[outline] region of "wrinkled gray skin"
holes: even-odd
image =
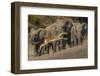
[[[62,44],[63,45],[63,49],[67,48],[66,47],[66,43],[67,44],[71,47],[71,30],[73,26],[72,22],[70,21],[66,21],[63,26],[62,29],[63,27],[63,33],[66,33],[67,35],[64,34],[63,37],[64,38],[68,38],[67,42],[65,39]]]
[[[81,32],[80,34],[81,30],[81,24],[79,23],[73,23],[73,26],[71,30],[71,44],[72,46],[76,46],[76,45],[80,44],[80,38],[81,40],[80,36],[81,38]]]
[[[81,30],[82,36],[82,42],[85,38],[86,39],[88,32],[88,24],[87,23],[83,23],[82,26],[82,32]]]
[[[63,21],[59,20],[61,21],[57,20],[56,22],[45,28],[45,35],[44,36],[49,39],[50,38],[51,38],[58,35],[62,32],[62,30],[61,26],[63,25]],[[55,47],[54,43],[55,45],[56,39],[52,39],[54,40],[50,40],[46,43],[42,44],[40,48],[39,47],[39,51],[41,54],[43,50],[44,51],[46,52],[46,50],[48,54],[50,48],[51,50],[51,47],[53,51]],[[43,36],[42,34],[41,38]]]
[[[81,23],[73,23],[74,26],[72,27],[71,32],[71,45],[74,46],[82,44],[82,42],[84,38],[84,36],[87,32],[87,24]],[[84,28],[84,26],[85,26],[85,27]]]
[[[35,45],[34,51],[36,52],[36,57],[38,55],[39,56],[43,54],[40,52],[44,51],[48,51],[46,52],[49,53],[49,47],[53,48],[52,49],[56,48],[54,47],[55,45],[54,44],[56,41],[56,39],[52,40],[54,41],[49,41],[46,43],[44,42],[45,38],[45,37],[50,38],[52,36],[58,35],[62,33],[64,33],[63,28],[62,28],[65,23],[61,22],[63,23],[60,22],[62,24],[59,24],[59,21],[58,23],[55,23],[45,29],[41,29],[37,30],[36,34],[38,37],[37,36],[37,41],[34,41],[35,36],[33,36],[32,40],[32,44]],[[71,24],[66,24],[66,26],[68,26],[67,25],[71,27],[69,28],[69,27],[64,27],[68,29],[67,30],[69,29],[67,28],[71,29],[70,30],[65,33],[67,33],[67,39],[68,37],[67,44],[71,46],[71,47],[74,46],[82,44],[82,40],[83,40],[85,35],[87,34],[87,24],[86,23],[72,22],[68,22]],[[66,47],[66,45],[65,40],[62,40],[65,42],[62,43],[62,47],[60,48],[65,47]],[[58,46],[57,47],[60,49]],[[63,38],[65,38],[64,36]],[[57,27],[58,26],[60,27]],[[55,28],[52,28],[53,27]]]
[[[32,40],[32,44],[35,46],[34,49],[36,56],[41,54],[38,53],[40,53],[39,49],[42,44],[44,43],[45,31],[44,29],[41,29],[37,30],[37,32],[33,35]]]
[[[46,32],[46,37],[49,38],[50,37],[60,35],[58,34],[62,33],[62,28],[61,28],[63,25],[64,24],[62,20],[57,20],[55,23],[51,24],[49,24],[51,25],[45,28]]]

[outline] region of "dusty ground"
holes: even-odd
[[[87,58],[88,56],[88,52],[87,48],[88,50],[87,45],[87,41],[85,41],[85,44],[77,46],[75,46],[72,48],[67,47],[67,48],[58,52],[54,53],[50,52],[49,54],[45,54],[41,56],[35,57],[32,55],[29,56],[29,60],[45,60],[58,59],[69,59],[82,58]]]

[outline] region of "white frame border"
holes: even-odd
[[[87,66],[90,65],[88,66],[92,65],[90,66],[94,65],[94,35],[95,37],[94,32],[94,17],[95,13],[94,15],[95,12],[91,10],[86,10],[70,9],[60,9],[54,8],[34,7],[21,7],[20,10],[20,19],[21,17],[20,24],[20,68],[21,70],[32,69],[36,69],[51,68],[69,67],[82,66]],[[84,17],[88,17],[88,57],[87,59],[83,58],[85,59],[68,59],[64,60],[66,59],[62,60],[51,60],[35,61],[28,61],[28,31],[27,33],[28,29],[27,30],[28,26],[28,16],[27,16],[28,14],[39,15],[52,15],[56,16],[54,15],[59,16],[73,16]],[[91,38],[91,34],[92,32],[92,36]]]

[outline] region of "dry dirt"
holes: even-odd
[[[43,54],[45,55],[35,57],[32,55],[29,56],[29,60],[47,60],[60,59],[70,59],[83,58],[87,58],[88,56],[88,50],[87,41],[85,41],[85,44],[81,45],[75,46],[72,48],[67,47],[67,48],[58,52],[54,53],[50,52],[49,54]]]

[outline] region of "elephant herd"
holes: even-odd
[[[42,29],[42,28],[37,31],[32,37],[31,42],[33,46],[35,46],[33,51],[37,54],[34,56],[40,56],[44,54],[48,54],[52,51],[54,53],[58,51],[60,51],[64,49],[66,49],[66,45],[70,46],[68,47],[73,47],[78,45],[82,45],[84,38],[87,37],[88,25],[86,22],[81,22],[83,23],[77,22],[66,21],[62,24],[64,25],[61,25],[60,30],[61,28],[61,32],[57,33],[59,34],[53,35],[52,34],[50,35],[49,36],[50,32],[50,28],[49,31],[45,29]],[[56,29],[59,28],[58,26]]]

